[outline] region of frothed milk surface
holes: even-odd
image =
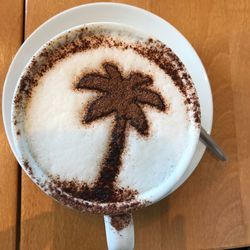
[[[153,57],[137,48],[148,48],[161,45],[162,53],[166,50],[173,54],[169,49],[151,39],[147,40],[132,36],[125,32],[102,32],[101,38],[110,39],[117,42],[117,47],[113,42],[108,45],[104,43],[85,49],[76,50],[57,60],[39,75],[28,94],[22,96],[24,116],[21,120],[25,137],[32,157],[37,164],[46,174],[62,183],[76,182],[86,186],[91,187],[99,177],[103,162],[110,149],[111,141],[117,121],[115,111],[90,122],[83,121],[92,102],[107,94],[88,87],[76,89],[78,83],[87,75],[91,76],[97,75],[108,78],[108,73],[105,65],[109,64],[120,72],[122,79],[129,79],[134,72],[138,73],[146,79],[150,80],[152,84],[140,87],[136,93],[141,94],[145,89],[149,90],[153,101],[164,104],[164,108],[155,107],[139,101],[136,105],[143,113],[142,119],[146,119],[147,128],[143,125],[133,124],[127,114],[124,132],[123,148],[120,154],[119,170],[116,174],[114,184],[116,189],[126,190],[124,189],[134,190],[136,195],[146,192],[164,182],[178,166],[180,160],[187,150],[195,129],[194,123],[199,124],[199,109],[193,86],[184,88],[191,80],[182,64],[178,65],[179,61],[174,57],[177,61],[171,60],[172,67],[177,67],[177,73],[182,82],[182,87],[175,82],[175,76],[169,74]],[[126,100],[126,85],[118,91],[123,91]],[[89,38],[86,34],[85,39],[93,39]],[[152,95],[156,93],[158,97]],[[17,109],[22,109],[17,105]],[[115,84],[119,84],[118,80]]]

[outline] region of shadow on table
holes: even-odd
[[[169,204],[169,199],[167,198],[155,204],[140,211],[134,213],[136,230],[136,245],[135,249],[173,249],[177,250],[181,249],[183,250],[187,249],[186,232],[185,217],[177,213],[177,214],[171,217],[169,213],[170,209]]]
[[[28,236],[26,237],[32,237],[32,231],[34,231],[37,229],[33,228],[40,224],[47,223],[45,222],[51,219],[52,213],[45,213],[28,220],[25,220],[22,224],[22,230],[24,230],[24,232],[30,231]],[[0,231],[0,250],[2,250],[2,248],[1,247],[6,244],[8,246],[7,242],[10,242],[14,240],[12,239],[16,239],[16,229],[13,227],[7,230],[3,231]],[[37,238],[36,239],[37,243],[36,247],[30,249],[35,249],[40,250],[45,249],[45,248],[48,244],[48,239],[45,239],[41,234],[41,237]],[[13,247],[9,249],[15,249],[14,246],[14,242],[12,242]],[[17,229],[17,234],[19,233]],[[16,249],[18,249],[17,246]]]
[[[21,241],[20,245],[21,249],[38,250],[50,249],[57,250],[70,249],[74,250],[87,249],[104,249],[106,243],[105,239],[103,221],[101,216],[86,214],[82,214],[63,207],[61,208],[56,205],[56,211],[53,207],[53,212],[46,212],[27,220],[24,220],[21,225],[21,233],[20,237]],[[1,244],[15,238],[15,228],[11,228],[0,232],[0,250],[2,250]],[[93,247],[88,245],[93,241]]]
[[[36,216],[31,219],[24,220],[21,225],[21,245],[22,249],[37,250],[51,249],[56,250],[64,250],[69,249],[73,250],[88,249],[106,249],[106,242],[103,218],[101,215],[95,215],[87,213],[81,213],[62,206],[54,202],[53,207],[51,212],[46,212]],[[185,225],[184,220],[181,216],[177,216],[170,220],[168,216],[167,198],[153,206],[151,206],[135,213],[136,239],[136,248],[141,249],[152,249],[152,247],[160,247],[160,249],[167,249],[166,247],[171,245],[175,246],[174,249],[185,249],[186,244],[185,229]],[[0,243],[12,240],[15,233],[14,227],[0,233]],[[150,241],[149,245],[145,244],[145,233]],[[160,232],[160,236],[153,231]]]

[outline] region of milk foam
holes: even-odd
[[[194,129],[190,122],[189,114],[184,103],[184,98],[172,81],[160,68],[131,49],[123,50],[116,48],[108,48],[100,47],[100,48],[74,54],[56,63],[39,81],[38,86],[33,89],[33,93],[26,110],[26,115],[24,123],[25,132],[31,153],[38,164],[48,175],[59,176],[63,180],[70,180],[75,179],[90,184],[94,182],[100,170],[100,165],[108,148],[114,117],[110,116],[100,120],[95,121],[88,125],[83,125],[81,121],[89,101],[97,98],[97,93],[90,90],[74,91],[73,85],[79,77],[93,71],[104,72],[102,65],[106,61],[116,63],[125,77],[132,71],[139,71],[151,76],[154,82],[152,89],[157,91],[161,94],[169,108],[166,112],[160,112],[153,108],[147,106],[143,106],[150,128],[150,136],[145,138],[139,135],[133,127],[128,126],[128,136],[122,157],[123,161],[117,181],[118,186],[136,189],[140,192],[145,192],[158,185],[170,175],[189,146],[189,142],[192,138]]]

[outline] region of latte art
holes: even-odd
[[[13,117],[18,133],[25,137],[32,160],[50,180],[46,185],[51,189],[51,193],[59,200],[66,197],[69,205],[74,206],[74,199],[102,203],[113,203],[137,200],[140,195],[149,191],[167,180],[175,170],[187,151],[195,130],[200,124],[200,113],[199,104],[192,81],[184,66],[173,52],[159,41],[136,36],[126,31],[97,27],[77,30],[65,35],[50,43],[35,57],[27,71],[22,77],[15,99],[15,106]]]
[[[82,198],[90,200],[104,201],[117,201],[124,190],[121,188],[118,198],[114,185],[116,179],[119,173],[119,168],[122,163],[121,157],[124,150],[127,137],[126,130],[129,125],[134,127],[138,133],[144,136],[148,136],[149,125],[145,115],[140,105],[149,105],[158,109],[158,110],[165,111],[165,105],[163,100],[159,94],[147,88],[147,85],[152,85],[153,81],[150,77],[137,72],[131,74],[126,78],[124,78],[116,65],[111,63],[105,63],[103,66],[107,74],[103,75],[96,73],[91,73],[84,76],[80,80],[76,85],[76,89],[90,89],[96,91],[101,92],[103,95],[92,102],[89,106],[82,123],[90,123],[98,119],[114,114],[114,127],[111,133],[111,140],[109,144],[107,154],[102,164],[99,176],[93,188],[88,190]]]

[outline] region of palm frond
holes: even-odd
[[[126,118],[131,126],[132,126],[136,129],[139,134],[143,135],[147,135],[148,133],[149,128],[147,120],[145,115],[142,109],[139,105],[132,103],[127,107],[127,111]]]
[[[111,63],[105,63],[104,66],[105,69],[110,79],[110,80],[114,80],[118,82],[119,82],[123,79],[122,78],[121,74],[117,66]]]
[[[109,83],[109,79],[108,78],[97,73],[90,73],[81,78],[80,80],[76,85],[76,89],[80,90],[81,89],[85,89],[96,90],[100,92],[110,92],[111,90]]]
[[[135,90],[135,96],[136,102],[137,102],[148,105],[152,106],[156,108],[161,111],[164,111],[166,108],[164,102],[164,101],[161,96],[157,93],[149,89],[142,89],[138,90]]]
[[[145,85],[149,86],[153,84],[153,82],[152,78],[146,75],[144,75],[138,72],[136,72],[131,74],[129,79],[128,79],[131,84],[132,84],[132,88],[135,89],[136,89],[144,85]]]
[[[101,97],[92,102],[89,106],[86,113],[83,121],[86,123],[89,123],[95,120],[99,119],[108,115],[115,111],[113,107],[111,97],[110,99],[109,95],[105,95]]]

